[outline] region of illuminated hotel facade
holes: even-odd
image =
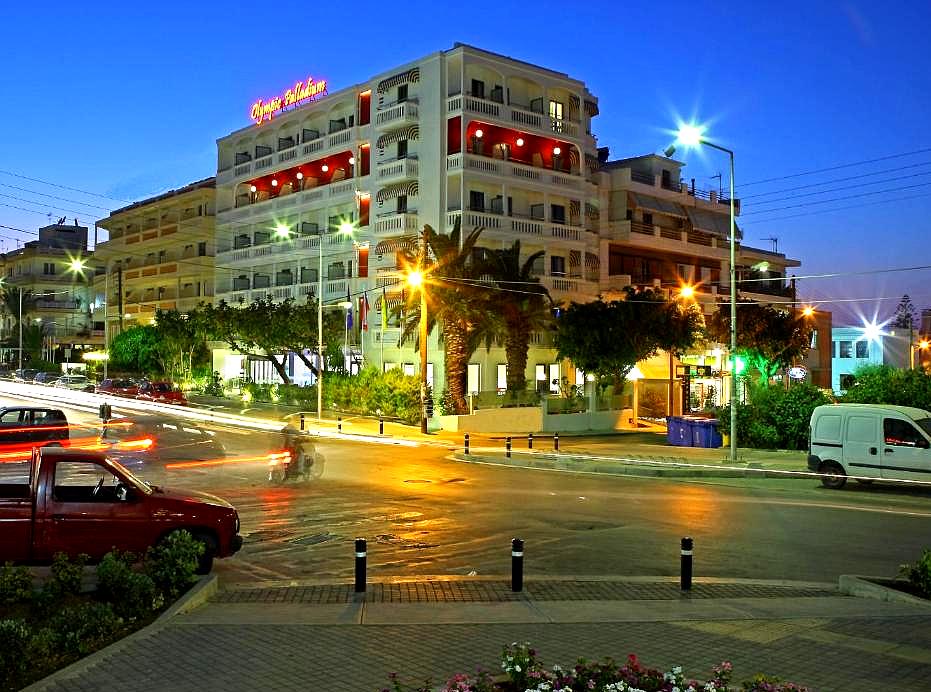
[[[398,252],[416,247],[424,224],[447,234],[459,220],[465,233],[482,226],[479,245],[490,248],[508,247],[520,239],[522,257],[543,250],[536,272],[556,303],[589,301],[629,284],[670,288],[685,282],[702,282],[706,302],[727,289],[727,201],[680,181],[681,163],[656,155],[608,163],[591,130],[599,105],[584,83],[568,75],[461,44],[381,73],[364,82],[337,90],[315,76],[250,105],[251,125],[219,139],[216,184],[216,299],[243,305],[260,298],[304,300],[317,295],[321,252],[323,256],[323,301],[337,310],[348,294],[355,309],[347,358],[354,368],[363,363],[385,368],[400,366],[414,375],[418,356],[411,343],[400,344],[396,319],[381,329],[381,300],[393,307],[401,303]],[[504,349],[477,350],[469,367],[468,391],[493,391],[504,386]],[[553,379],[566,375],[543,335],[535,335],[525,378],[550,391]],[[741,248],[742,272],[765,265],[775,294],[785,293],[785,267],[798,265],[780,254]],[[262,375],[235,353],[215,353],[214,365],[225,378]],[[443,389],[441,347],[434,332],[428,342],[428,376],[438,394]],[[310,380],[297,358],[286,363],[298,381]],[[361,330],[359,306],[367,300],[366,330]],[[348,221],[355,228],[351,236],[337,232]]]

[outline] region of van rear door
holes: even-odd
[[[911,420],[888,416],[883,418],[883,440],[882,477],[890,479],[931,481],[931,446],[926,438]]]
[[[849,412],[846,417],[843,446],[843,461],[847,475],[874,478],[881,478],[881,468],[880,449],[882,440],[880,428],[881,417],[878,413],[867,411],[854,411]]]

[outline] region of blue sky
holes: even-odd
[[[43,2],[6,5],[0,33],[0,91],[5,97],[0,169],[129,201],[215,173],[215,139],[248,124],[248,104],[308,74],[325,78],[336,88],[461,41],[562,71],[585,81],[599,98],[601,113],[593,125],[599,141],[617,157],[662,151],[678,116],[709,122],[709,135],[736,152],[738,195],[744,198],[745,242],[768,249],[776,236],[779,249],[802,261],[800,275],[842,272],[843,277],[803,280],[801,293],[820,300],[870,299],[833,304],[837,322],[851,322],[853,313],[889,315],[905,291],[918,307],[931,307],[931,270],[850,276],[854,272],[922,265],[925,261],[931,204],[931,142],[926,121],[931,110],[931,71],[927,67],[927,28],[931,22],[931,4],[918,2],[716,3],[571,2],[371,3],[175,3],[167,0],[159,4]],[[49,213],[92,220],[121,203],[1,174],[0,224],[35,231]],[[712,188],[718,183],[708,177],[728,167],[724,155],[708,151],[685,154],[685,177]],[[765,183],[757,181],[922,150],[927,152]],[[5,250],[31,235],[0,228]],[[68,202],[41,197],[36,192],[68,198]]]

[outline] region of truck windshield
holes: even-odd
[[[931,417],[926,418],[915,420],[915,423],[923,430],[925,434],[931,437]]]
[[[149,484],[135,476],[130,471],[113,459],[108,457],[107,463],[122,474],[140,490],[150,495],[153,491],[152,488]]]

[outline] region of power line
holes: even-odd
[[[844,206],[833,209],[819,210],[764,219],[757,219],[751,220],[750,224],[759,224],[814,215],[825,214],[833,212],[866,207],[872,207],[878,204],[884,204],[892,202],[909,200],[928,197],[931,192],[919,194],[892,198],[859,204]]]
[[[812,188],[832,183],[849,181],[886,173],[894,173],[910,169],[931,165],[931,161],[914,164],[862,174],[828,180],[822,182],[788,188],[755,194],[756,195],[741,196],[741,202],[759,197]]]
[[[850,185],[818,191],[811,192],[768,200],[764,200],[756,203],[762,205],[775,204],[775,203],[819,195],[838,192],[875,185],[890,183],[905,179],[921,177],[931,175],[931,171],[919,173],[915,173],[910,175]],[[759,209],[757,213],[761,213],[767,211],[766,209]],[[756,209],[756,205],[752,205],[752,209]]]
[[[109,212],[109,208],[80,201],[48,194],[25,188],[3,183],[0,183],[0,186],[28,193],[62,201],[64,201],[103,210]],[[26,202],[30,200],[22,200]]]
[[[45,208],[68,213],[82,215],[92,213],[88,210],[80,210],[80,211],[48,204]],[[21,202],[36,205],[44,204],[42,202],[30,200],[28,199],[2,193],[0,193],[0,197],[11,199]],[[43,212],[35,211],[32,213],[40,213],[44,215],[49,212]]]
[[[132,203],[131,201],[97,193],[44,180],[27,176],[9,171],[0,169],[0,173],[14,177],[44,184],[59,188],[81,193],[90,196],[126,203]]]
[[[918,149],[918,150],[871,159],[827,167],[819,169],[782,176],[769,178],[740,184],[738,187],[743,188],[765,183],[812,175],[823,172],[827,172],[873,163],[916,155],[931,152],[931,148]]]
[[[876,191],[865,192],[854,195],[833,198],[828,200],[815,201],[797,205],[793,205],[751,212],[741,216],[749,216],[757,214],[800,208],[816,205],[851,199],[855,199],[867,196],[882,194],[924,187],[928,187],[926,182],[912,185]]]

